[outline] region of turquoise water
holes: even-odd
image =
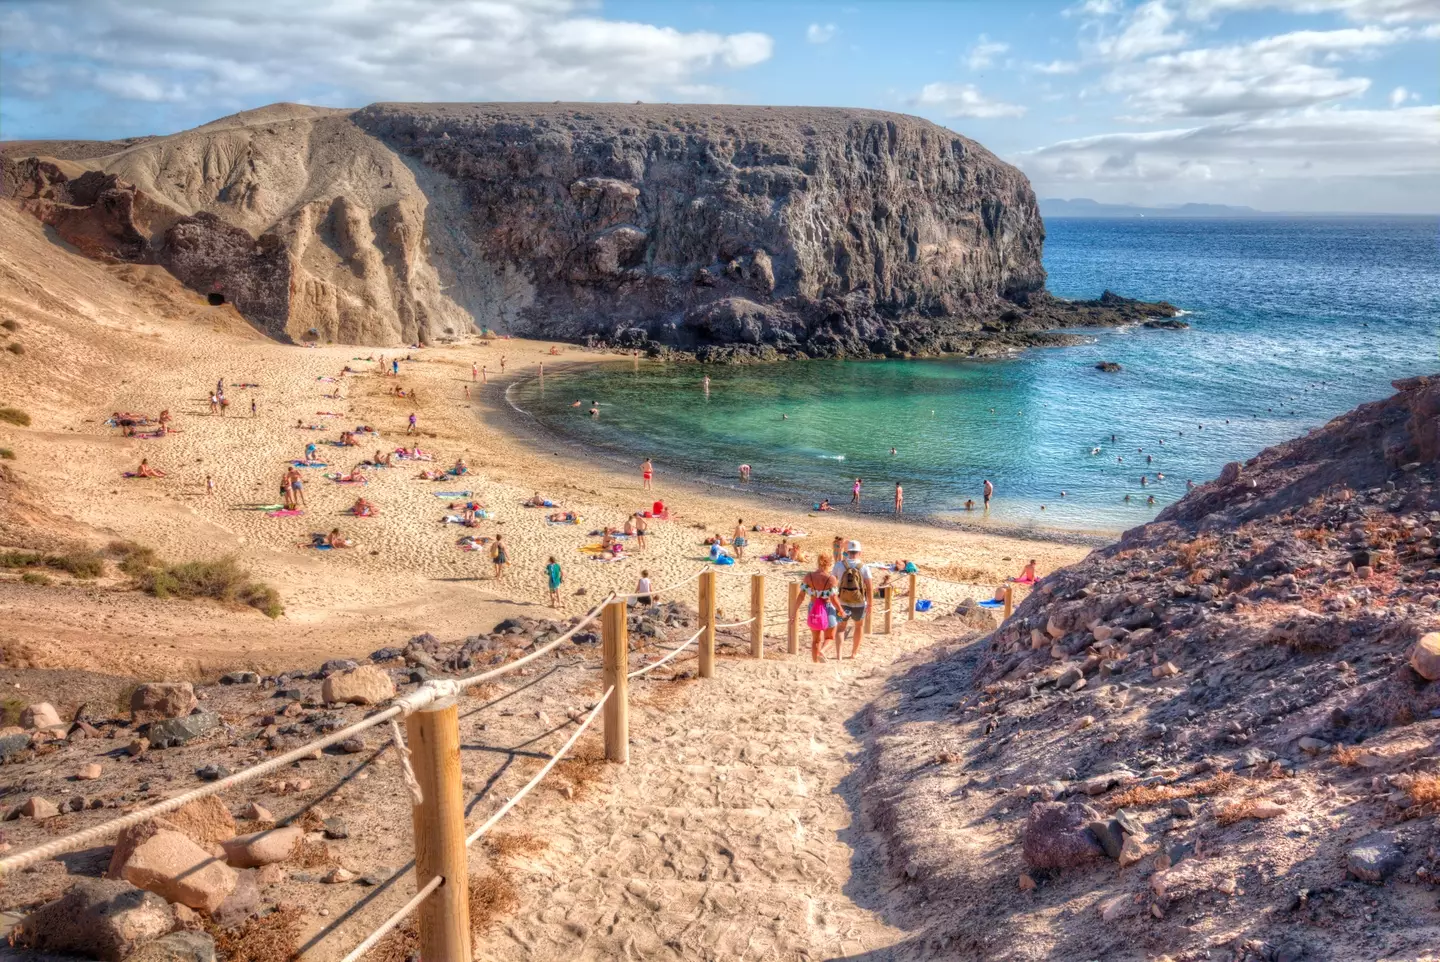
[[[1439,370],[1440,276],[1436,218],[1300,218],[1252,220],[1051,220],[1044,254],[1052,291],[1063,296],[1094,297],[1106,288],[1133,297],[1168,300],[1187,310],[1188,331],[1109,330],[1082,346],[1031,351],[1007,360],[821,361],[742,367],[622,363],[516,385],[511,401],[557,431],[637,463],[647,455],[655,460],[658,478],[678,472],[740,487],[738,465],[752,465],[752,485],[781,492],[803,507],[823,497],[846,507],[854,477],[864,478],[863,510],[890,511],[896,481],[904,484],[906,511],[1004,526],[1116,531],[1141,523],[1184,494],[1186,479],[1208,480],[1225,464],[1302,433],[1363,402],[1387,396],[1391,379]],[[988,516],[962,511],[967,498],[979,503],[983,478],[994,482],[997,495]],[[1124,370],[1110,375],[1093,369],[1098,360],[1119,361]],[[587,416],[591,400],[599,400],[600,419]]]

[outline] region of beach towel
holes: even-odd
[[[283,508],[267,512],[267,517],[284,517],[299,516],[304,514],[304,509],[287,509]]]
[[[340,417],[345,416],[337,412],[321,411],[317,411],[315,415],[326,417]]]
[[[290,462],[294,467],[311,468],[321,468],[328,467],[329,463],[314,461],[310,461],[294,460]]]
[[[243,389],[252,388],[259,388],[261,384],[250,382],[232,382],[230,386]]]
[[[979,607],[990,609],[1003,608],[1004,601],[992,599],[978,602]]]
[[[316,378],[317,381],[331,383],[337,383],[339,379],[335,377],[329,376],[320,376]]]
[[[665,511],[658,514],[653,513],[648,510],[637,513],[648,519],[661,520],[668,520],[669,514],[668,510]]]
[[[926,612],[930,611],[933,603],[929,600],[923,599],[916,600],[915,607],[917,612]]]
[[[367,484],[369,480],[363,477],[357,478],[342,476],[333,472],[322,475],[326,478],[336,483],[345,484]]]
[[[467,498],[471,496],[472,491],[444,491],[442,492],[431,492],[434,496],[444,498]]]
[[[284,509],[284,504],[275,503],[277,504],[253,505],[243,505],[236,508],[236,510],[269,511],[278,511]]]
[[[557,526],[564,525],[579,525],[579,518],[558,521],[547,519],[546,521],[547,525]]]
[[[763,555],[760,560],[776,564],[798,564],[796,560],[785,557],[777,557],[773,555]]]

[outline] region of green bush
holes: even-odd
[[[0,448],[0,460],[15,460],[15,455],[13,450],[8,448]]]
[[[118,560],[121,572],[140,579],[146,572],[160,564],[157,553],[152,549],[132,541],[114,541],[107,546],[106,553]]]
[[[251,580],[249,575],[232,557],[214,561],[195,561],[149,569],[137,576],[142,589],[158,598],[180,598],[184,599],[207,598],[225,603],[253,607],[272,618],[277,618],[284,612],[278,594],[271,586]]]
[[[12,342],[6,346],[6,350],[18,356],[25,354],[25,349],[23,345],[18,342]]]
[[[8,331],[13,332],[17,331],[21,328],[19,322],[12,319],[8,319],[0,323],[0,327]]]
[[[44,573],[32,571],[26,571],[22,576],[21,581],[26,584],[39,585],[49,585],[54,580]]]
[[[13,696],[5,696],[0,702],[0,724],[7,727],[19,725],[21,715],[28,703],[23,699]]]
[[[18,426],[27,427],[31,425],[31,419],[29,415],[23,411],[10,407],[0,407],[0,421],[7,422]]]
[[[14,550],[0,552],[0,568],[47,568],[64,571],[77,578],[90,579],[104,574],[105,564],[103,557],[92,551],[74,551],[61,555]]]

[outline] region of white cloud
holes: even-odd
[[[1073,16],[1077,15],[1095,17],[1112,15],[1119,12],[1122,7],[1120,0],[1086,0],[1076,6],[1067,8],[1062,12],[1062,16]]]
[[[1027,110],[1024,106],[992,100],[986,97],[972,84],[956,84],[937,82],[925,85],[917,96],[911,99],[911,104],[918,107],[935,109],[945,117],[995,118],[1023,116]]]
[[[966,62],[971,71],[981,70],[990,66],[993,62],[995,57],[1006,52],[1010,49],[1010,45],[1004,42],[990,41],[985,34],[981,34],[976,43],[969,51]]]
[[[1421,98],[1417,92],[1409,91],[1405,86],[1398,86],[1391,91],[1388,99],[1391,106],[1397,108],[1402,106],[1408,101],[1417,101]]]
[[[1103,33],[1090,44],[1095,54],[1104,61],[1128,61],[1152,54],[1184,47],[1190,38],[1184,31],[1171,29],[1179,15],[1162,0],[1147,0],[1125,18],[1123,29],[1117,34]]]
[[[1047,63],[1038,63],[1030,64],[1029,68],[1037,72],[1051,75],[1072,74],[1078,72],[1082,65],[1077,61],[1054,60]]]
[[[1356,22],[1396,23],[1410,21],[1440,20],[1440,0],[1187,0],[1187,14],[1198,19],[1204,19],[1216,13],[1250,10],[1269,9],[1302,14],[1339,13]]]
[[[1428,106],[1381,110],[1315,108],[1267,118],[1140,133],[1115,133],[1063,141],[1014,157],[1045,195],[1073,196],[1078,192],[1121,199],[1247,199],[1274,210],[1288,203],[1313,209],[1420,211],[1428,201],[1430,209],[1440,208],[1440,172],[1434,159],[1440,155],[1440,107]]]
[[[17,52],[61,62],[89,78],[93,87],[114,97],[144,101],[173,99],[177,93],[216,108],[253,104],[258,97],[307,97],[357,105],[374,100],[608,99],[687,99],[686,91],[714,90],[701,75],[755,66],[773,55],[773,40],[764,33],[692,31],[579,14],[594,6],[583,0],[462,0],[440,4],[422,0],[371,0],[363,4],[310,4],[281,0],[214,0],[200,5],[188,0],[36,0],[0,9],[0,33],[7,58]]]
[[[1110,92],[1123,94],[1132,119],[1147,120],[1181,117],[1214,117],[1246,115],[1312,106],[1360,95],[1371,86],[1368,77],[1345,76],[1339,64],[1346,58],[1407,39],[1410,31],[1369,26],[1326,31],[1299,31],[1246,43],[1165,54],[1115,68],[1106,78],[1103,86]]]
[[[824,44],[833,39],[839,32],[837,25],[833,23],[822,24],[818,23],[810,23],[806,30],[806,40],[813,44]]]

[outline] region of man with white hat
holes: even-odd
[[[851,658],[856,657],[863,638],[865,616],[872,590],[870,567],[860,561],[861,543],[851,539],[846,545],[843,557],[833,565],[832,572],[837,584],[836,597],[841,619],[836,630],[837,657],[838,657],[848,624],[854,622],[854,638]]]

